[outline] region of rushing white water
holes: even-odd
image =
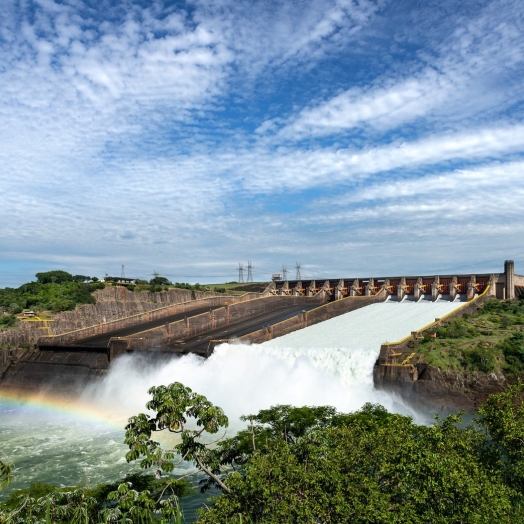
[[[390,396],[374,390],[372,383],[372,369],[382,342],[398,340],[460,306],[459,302],[439,301],[399,302],[389,301],[368,306],[259,345],[225,344],[218,346],[208,360],[189,355],[149,367],[131,357],[121,358],[111,370],[106,380],[88,392],[88,398],[117,408],[126,413],[134,413],[143,408],[148,398],[146,391],[150,386],[178,381],[205,395],[214,403],[222,407],[234,425],[240,415],[252,413],[275,404],[314,405],[332,405],[343,411],[357,410],[366,402],[380,403],[390,410],[398,410]]]
[[[104,410],[106,421],[108,412],[113,414],[109,425],[51,409],[40,411],[35,407],[0,403],[0,450],[17,465],[17,475],[23,485],[38,480],[60,484],[92,483],[121,478],[131,467],[124,462],[123,429],[127,416],[144,411],[148,387],[178,381],[207,396],[210,401],[222,407],[229,417],[233,430],[239,427],[238,417],[277,404],[310,405],[332,405],[341,411],[357,410],[366,402],[382,403],[390,411],[405,412],[404,408],[385,393],[374,390],[371,372],[382,342],[398,340],[458,307],[460,303],[421,301],[417,303],[403,301],[375,304],[259,345],[223,344],[207,360],[190,355],[151,364],[136,356],[122,357],[113,364],[106,378],[83,393],[81,401]]]

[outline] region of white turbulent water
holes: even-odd
[[[440,301],[388,302],[371,305],[259,345],[225,344],[218,346],[208,360],[190,355],[150,368],[139,367],[132,357],[120,360],[103,383],[88,393],[91,400],[111,404],[129,414],[147,402],[147,389],[152,385],[179,381],[205,395],[213,402],[223,408],[234,425],[240,415],[252,413],[275,404],[314,405],[332,405],[343,411],[357,410],[366,402],[377,402],[392,410],[398,409],[391,397],[374,389],[372,383],[372,369],[382,343],[400,339],[460,306],[459,302]]]
[[[230,419],[233,430],[239,427],[238,417],[277,404],[310,405],[332,405],[341,411],[357,410],[366,402],[380,403],[391,411],[406,412],[404,408],[385,393],[373,390],[372,371],[381,343],[400,339],[458,307],[460,303],[421,301],[417,303],[403,301],[375,304],[259,345],[223,344],[206,360],[192,354],[153,365],[133,356],[123,357],[115,362],[106,378],[83,393],[82,400],[113,412],[116,420],[124,425],[127,416],[143,411],[148,398],[147,389],[152,386],[180,381],[223,408]],[[15,462],[24,485],[33,480],[52,481],[59,484],[92,483],[119,478],[130,469],[124,460],[123,432],[83,419],[47,411],[39,413],[32,408],[0,404],[0,425],[1,451]]]

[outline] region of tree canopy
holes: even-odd
[[[355,413],[343,414],[328,406],[311,407],[275,406],[241,418],[249,425],[231,438],[221,439],[210,447],[199,441],[207,427],[214,433],[227,425],[221,410],[179,383],[150,389],[153,399],[146,405],[155,415],[139,415],[130,420],[125,439],[131,449],[127,460],[142,458],[142,467],[160,467],[169,472],[176,456],[191,460],[209,477],[200,483],[203,490],[215,485],[223,491],[210,509],[202,510],[199,522],[336,523],[462,523],[521,522],[524,516],[521,509],[524,480],[523,444],[524,428],[524,408],[520,400],[524,387],[519,383],[504,394],[492,397],[478,415],[475,425],[463,427],[460,415],[450,416],[429,426],[415,424],[410,417],[389,413],[381,406],[367,404]],[[183,442],[166,452],[151,438],[152,432],[166,430],[180,433]],[[187,420],[194,417],[198,430],[188,429]]]
[[[28,308],[40,311],[51,311],[55,312],[73,310],[77,305],[88,304],[93,304],[97,302],[92,294],[95,290],[104,288],[104,283],[87,283],[70,280],[63,282],[48,283],[34,282],[24,284],[18,288],[8,288],[0,289],[0,306],[2,306],[9,312],[14,314],[22,311],[23,309]],[[87,277],[80,276],[82,280]],[[48,280],[46,277],[41,280]]]
[[[60,284],[73,281],[73,275],[65,271],[61,270],[51,270],[53,271],[41,272],[36,274],[37,282],[41,284],[46,284],[53,283]]]

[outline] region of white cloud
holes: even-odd
[[[397,68],[393,77],[390,72],[377,78],[373,83],[364,87],[352,87],[333,97],[313,104],[285,120],[278,118],[264,121],[257,130],[258,134],[275,133],[275,140],[292,140],[333,135],[342,132],[370,128],[380,131],[385,131],[407,123],[417,123],[422,119],[438,124],[445,121],[447,125],[460,126],[460,120],[466,118],[479,118],[481,112],[492,111],[511,106],[518,96],[514,89],[520,90],[522,65],[524,60],[524,41],[522,37],[524,22],[521,15],[508,19],[513,7],[519,12],[518,5],[507,1],[491,2],[476,18],[457,28],[453,35],[436,48],[437,57],[424,52],[416,63]],[[493,85],[493,79],[505,75],[505,83]],[[510,71],[517,74],[518,80],[509,75]]]
[[[387,145],[362,149],[351,148],[334,150],[330,148],[310,150],[283,148],[276,151],[263,148],[239,152],[235,155],[220,155],[208,161],[242,178],[241,182],[243,189],[256,193],[262,193],[306,190],[312,188],[332,187],[338,184],[360,183],[372,175],[398,169],[413,169],[435,165],[448,161],[477,161],[488,158],[523,152],[524,125],[514,125],[471,130],[466,132],[444,134],[409,142],[394,143]]]
[[[225,0],[209,3],[204,0],[194,2],[199,8],[197,19],[209,27],[215,28],[223,34],[230,48],[234,50],[239,67],[250,76],[262,74],[268,69],[275,70],[287,63],[301,63],[302,67],[310,67],[312,63],[320,59],[333,48],[339,48],[353,39],[358,31],[370,23],[384,2],[368,0],[335,0],[291,2],[268,1],[256,3],[246,0]]]

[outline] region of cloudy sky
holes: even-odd
[[[524,11],[520,0],[481,1],[433,0],[203,0],[175,1],[125,0],[1,0],[0,11],[0,288],[32,280],[36,271],[59,269],[90,275],[119,274],[124,263],[126,276],[148,278],[155,270],[174,281],[219,282],[238,278],[237,265],[252,260],[254,280],[267,280],[285,264],[293,277],[296,261],[302,264],[302,277],[371,276],[501,271],[504,259],[515,259],[517,272],[524,273]]]

